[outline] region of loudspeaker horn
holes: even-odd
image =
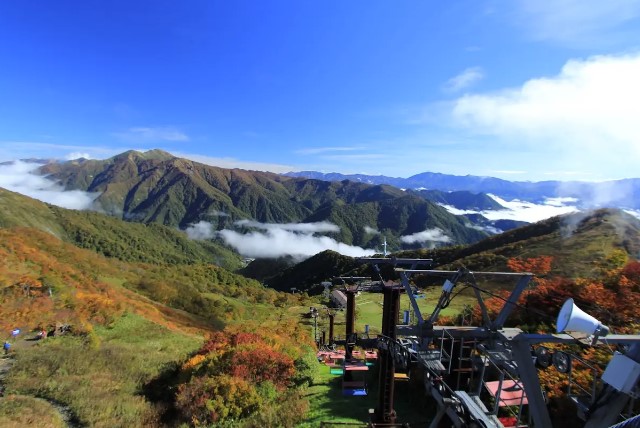
[[[565,302],[562,307],[557,319],[557,333],[561,333],[565,331],[575,331],[584,333],[589,335],[606,336],[609,332],[609,328],[601,323],[595,318],[581,310],[574,302],[572,298],[568,298]]]

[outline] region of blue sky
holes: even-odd
[[[601,180],[640,176],[640,0],[470,1],[160,1],[38,1],[0,2],[0,161],[32,157],[109,157],[125,150],[161,148],[177,155],[219,166],[284,172],[294,170],[378,174],[405,177],[425,171],[492,176],[515,180]]]

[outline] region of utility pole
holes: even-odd
[[[347,298],[346,319],[346,335],[345,356],[345,360],[349,362],[352,358],[352,352],[355,345],[356,340],[355,333],[355,299],[356,289],[346,289],[345,292]]]
[[[317,333],[317,326],[318,310],[314,307],[313,306],[310,310],[310,313],[314,320],[314,341],[317,345],[318,340]]]
[[[335,315],[333,312],[329,312],[329,322],[330,320],[329,329],[329,344],[331,347],[334,343],[334,327]]]

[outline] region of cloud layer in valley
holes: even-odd
[[[451,238],[444,233],[444,231],[438,228],[434,228],[432,229],[428,229],[424,231],[400,237],[401,242],[409,244],[419,243],[423,244],[436,243],[447,243],[451,242]]]
[[[185,230],[186,233],[189,238],[195,240],[203,240],[215,238],[216,234],[212,224],[208,222],[204,221],[199,222],[194,224],[189,225]]]
[[[547,198],[543,204],[538,204],[530,202],[517,200],[507,201],[497,196],[489,194],[489,196],[505,208],[501,210],[489,210],[479,211],[458,209],[452,206],[441,204],[448,211],[454,215],[475,214],[480,214],[490,220],[514,220],[532,223],[540,221],[554,216],[576,212],[580,210],[572,203],[578,202],[573,198]]]
[[[325,236],[317,236],[316,233],[339,232],[339,227],[329,222],[276,224],[268,223],[261,223],[249,220],[242,220],[235,223],[237,227],[255,229],[244,233],[228,229],[222,230],[217,233],[226,243],[234,248],[244,256],[256,258],[275,258],[283,256],[292,256],[300,259],[309,257],[326,250],[332,250],[345,255],[354,257],[374,255],[375,251],[341,243],[332,238]]]
[[[381,234],[379,233],[381,232],[376,229],[367,225],[365,225],[364,228],[365,233],[374,235]]]
[[[92,208],[94,199],[97,195],[78,190],[67,191],[61,186],[55,182],[45,177],[31,173],[41,165],[36,163],[30,163],[17,161],[10,164],[0,165],[0,186],[11,191],[22,194],[41,201],[65,208],[82,210]]]

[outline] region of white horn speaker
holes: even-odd
[[[584,333],[590,335],[606,336],[610,329],[595,318],[581,310],[574,302],[572,298],[568,298],[563,305],[557,319],[557,333],[561,333],[565,331],[575,331]]]

